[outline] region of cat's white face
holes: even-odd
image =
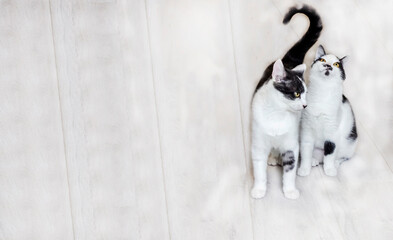
[[[328,79],[341,79],[342,71],[340,68],[341,64],[340,59],[339,60],[336,56],[329,54],[321,57],[313,64],[312,68],[312,72],[318,74],[322,77]]]
[[[334,82],[342,82],[342,80],[345,80],[345,73],[343,65],[347,57],[340,59],[334,55],[330,54],[326,54],[322,46],[319,46],[316,55],[315,59],[311,67],[311,73],[315,76],[319,76],[318,80],[329,82],[329,81]]]

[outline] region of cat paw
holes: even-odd
[[[333,177],[337,175],[337,170],[334,166],[333,168],[324,168],[324,171],[327,176],[331,176]]]
[[[287,190],[285,191],[284,189],[284,195],[287,199],[291,199],[294,200],[299,198],[300,194],[299,190],[295,189],[290,189],[292,190]]]
[[[318,166],[319,165],[319,161],[316,159],[312,159],[312,167]]]
[[[264,197],[266,193],[266,188],[258,187],[253,187],[251,191],[251,196],[255,199],[260,199]]]
[[[273,166],[275,166],[279,164],[278,160],[275,158],[269,158],[268,161],[268,165]]]
[[[310,170],[312,169],[304,168],[300,167],[297,171],[297,174],[300,176],[304,176],[302,177],[307,176],[310,174]]]

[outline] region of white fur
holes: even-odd
[[[295,159],[294,168],[287,172],[283,170],[283,191],[286,198],[295,199],[299,197],[299,192],[295,185],[296,171],[299,149],[299,124],[301,115],[301,111],[306,104],[305,93],[302,93],[300,98],[295,100],[290,100],[284,97],[282,93],[275,89],[273,85],[273,81],[280,81],[280,75],[284,69],[279,66],[275,66],[273,70],[273,79],[268,82],[257,91],[254,97],[252,105],[252,158],[254,170],[254,185],[251,194],[253,198],[261,198],[265,196],[267,179],[266,174],[267,162],[269,154],[273,149],[282,153],[289,151],[293,151]],[[305,65],[298,67],[298,69],[305,69]],[[277,61],[282,64],[280,60]],[[305,83],[304,88],[306,89]]]
[[[343,158],[351,158],[355,151],[357,140],[353,141],[347,138],[352,128],[354,120],[354,116],[349,102],[342,103],[343,85],[340,69],[332,65],[340,60],[335,55],[324,55],[325,63],[317,61],[310,70],[310,74],[307,98],[308,98],[308,106],[302,114],[301,133],[301,163],[298,171],[298,175],[305,176],[309,174],[312,166],[316,166],[323,160],[325,174],[331,176],[337,175],[337,169]],[[326,156],[323,155],[324,144],[327,139],[335,144],[335,149],[333,153]],[[326,68],[322,64],[328,64],[334,68],[327,77],[325,74]],[[317,52],[317,59],[324,53],[320,46]]]

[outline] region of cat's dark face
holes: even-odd
[[[303,64],[298,66],[293,69],[285,69],[282,64],[283,63],[277,61],[274,65],[273,70],[272,79],[273,77],[273,86],[278,92],[281,97],[281,101],[288,105],[289,108],[294,111],[298,111],[301,110],[307,106],[306,99],[306,92],[307,88],[303,78],[303,74],[305,70],[305,65]]]
[[[284,96],[285,97],[290,100],[294,100],[296,99],[298,94],[303,94],[305,91],[304,81],[303,79],[303,75],[304,74],[286,69],[285,70],[285,77],[281,80],[283,81],[277,82],[275,81],[273,84],[276,89],[281,92]]]
[[[324,48],[320,45],[317,50],[316,56],[314,61],[311,67],[311,73],[316,75],[320,77],[321,79],[325,79],[326,81],[345,80],[346,76],[344,68],[344,63],[346,59],[346,57],[341,58],[341,59],[331,54],[326,54]]]

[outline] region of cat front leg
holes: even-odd
[[[270,154],[270,157],[268,159],[268,165],[273,166],[279,165],[280,167],[282,164],[280,154],[280,152],[278,150],[274,149],[273,148]]]
[[[324,166],[323,166],[325,174],[329,176],[336,176],[337,174],[337,168],[335,164],[336,157],[337,153],[336,141],[327,139],[324,143],[324,158],[323,163],[324,161]]]
[[[312,158],[314,147],[314,142],[315,142],[311,129],[307,128],[303,128],[301,134],[301,142],[300,146],[301,150],[301,157],[300,166],[297,172],[299,176],[306,176],[310,174],[311,169],[313,160]]]
[[[253,187],[251,191],[251,196],[256,199],[259,199],[264,197],[266,193],[267,179],[267,162],[269,154],[271,149],[266,142],[259,138],[253,136],[252,149],[252,153],[251,151],[252,157],[253,167],[254,179],[254,183]]]
[[[324,150],[323,149],[314,147],[313,154],[313,158],[312,165],[313,167],[317,166],[321,163],[323,162],[324,152]]]
[[[291,199],[297,199],[300,195],[299,191],[296,187],[296,182],[295,184],[296,176],[296,172],[299,153],[299,147],[297,143],[295,147],[287,148],[283,148],[289,150],[284,150],[281,154],[283,170],[283,191],[286,198]]]
[[[262,198],[264,197],[266,193],[267,183],[267,159],[269,154],[267,151],[262,153],[257,157],[252,159],[253,163],[254,183],[253,187],[251,191],[251,196],[256,199]]]

